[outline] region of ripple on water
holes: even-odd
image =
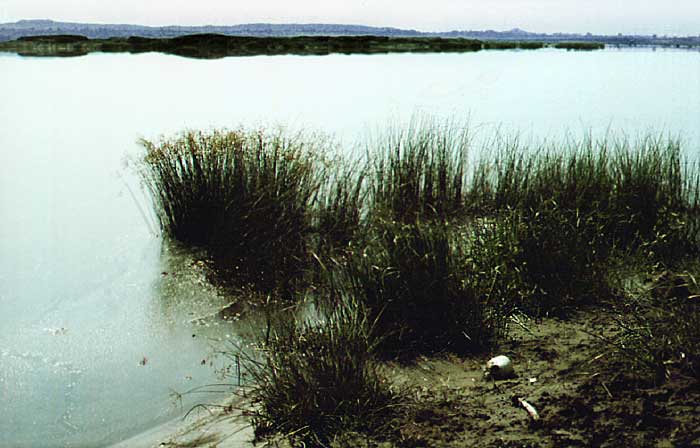
[[[79,404],[75,394],[85,370],[76,367],[71,363],[49,357],[38,353],[20,352],[4,349],[0,353],[0,398],[4,405],[0,409],[0,445],[4,446],[9,443],[28,446],[40,436],[59,443],[81,431],[80,425],[73,418]]]

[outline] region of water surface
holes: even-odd
[[[548,49],[533,51],[486,51],[464,54],[422,54],[247,57],[212,60],[194,60],[158,54],[94,54],[77,58],[26,58],[0,53],[0,352],[0,446],[95,446],[116,441],[177,415],[204,397],[185,396],[181,402],[171,393],[218,380],[216,369],[224,363],[213,354],[210,341],[236,332],[230,325],[203,329],[190,321],[219,307],[226,299],[204,283],[186,257],[169,252],[160,240],[148,200],[135,174],[133,159],[139,155],[138,138],[152,138],[190,128],[230,127],[280,124],[332,133],[347,144],[389,122],[406,121],[416,113],[468,119],[477,132],[520,132],[533,139],[618,131],[634,136],[652,130],[682,136],[688,154],[700,154],[700,53],[691,51],[614,49],[583,53]]]

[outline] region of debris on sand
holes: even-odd
[[[486,364],[485,376],[491,379],[498,380],[513,378],[515,374],[512,362],[508,356],[500,355],[489,360]]]

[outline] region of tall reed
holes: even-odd
[[[700,285],[698,281],[698,259],[680,267],[676,272],[666,271],[660,272],[653,266],[640,267],[644,260],[635,267],[635,275],[646,279],[636,284],[629,282],[619,284],[624,299],[615,308],[615,317],[619,331],[612,337],[602,339],[614,347],[633,375],[653,381],[657,384],[663,383],[674,376],[683,375],[694,377],[700,382],[700,327],[696,324],[700,318]]]
[[[434,270],[426,283],[442,285],[451,274],[440,271],[454,254],[444,248],[450,232],[477,222],[507,219],[515,234],[519,275],[540,295],[538,307],[548,308],[559,300],[606,294],[604,279],[605,264],[611,255],[643,250],[659,261],[670,263],[681,256],[700,253],[700,174],[697,166],[689,166],[682,155],[678,140],[653,136],[635,141],[623,138],[566,140],[556,145],[529,147],[515,139],[491,142],[491,146],[469,166],[470,137],[466,126],[419,117],[405,127],[392,127],[368,144],[366,165],[352,164],[341,158],[329,159],[327,141],[310,136],[251,130],[192,132],[155,143],[143,141],[146,151],[144,177],[150,189],[164,231],[180,241],[205,248],[226,278],[246,281],[263,290],[291,290],[311,272],[310,252],[326,265],[334,256],[350,257],[368,248],[378,248],[374,253],[385,266],[395,270],[405,262],[403,278],[411,278],[411,269]],[[432,256],[433,267],[424,264]]]
[[[367,196],[366,180],[367,176],[362,162],[357,160],[351,161],[340,158],[330,161],[321,184],[315,209],[313,224],[317,243],[314,250],[318,255],[329,256],[341,251],[348,249],[352,242],[357,240],[364,224],[365,212],[365,203]]]
[[[335,435],[344,431],[373,432],[382,426],[398,405],[398,398],[381,374],[374,355],[378,340],[372,321],[368,319],[363,307],[347,296],[334,301],[337,305],[330,313],[320,316],[320,320],[299,321],[290,314],[278,321],[270,333],[261,338],[259,345],[262,350],[260,358],[249,357],[245,365],[253,380],[250,397],[256,406],[253,422],[257,438],[276,433],[287,436],[294,446],[328,446]]]
[[[504,331],[506,319],[519,297],[522,285],[512,281],[513,257],[508,258],[510,247],[497,231],[503,228],[489,227],[468,229],[438,221],[426,222],[400,223],[384,221],[374,224],[371,237],[348,258],[333,266],[328,273],[331,278],[327,282],[336,290],[343,291],[359,300],[366,308],[372,320],[376,320],[376,330],[383,337],[380,347],[383,354],[412,356],[418,353],[449,351],[464,353],[478,351],[490,346]]]
[[[311,229],[311,212],[320,184],[318,162],[325,148],[325,140],[303,135],[289,135],[280,130],[276,131],[240,129],[233,131],[189,132],[159,142],[141,141],[146,150],[143,176],[154,198],[154,205],[164,232],[180,241],[205,248],[214,259],[217,267],[229,276],[239,277],[264,289],[287,288],[298,276],[306,254],[306,242]]]
[[[464,206],[465,181],[467,174],[467,153],[469,146],[469,134],[467,129],[454,122],[441,123],[424,117],[417,117],[404,129],[394,127],[389,129],[372,143],[368,153],[370,176],[371,212],[376,215],[402,222],[410,222],[419,219],[445,219],[459,214]]]
[[[609,138],[595,141],[590,137],[577,142],[569,142],[561,147],[542,147],[531,149],[514,140],[503,141],[491,158],[487,153],[476,168],[471,179],[469,215],[476,216],[496,214],[500,211],[514,211],[519,221],[520,260],[526,279],[540,291],[540,306],[546,309],[571,299],[608,293],[604,280],[607,260],[615,253],[630,253],[645,249],[660,261],[670,263],[684,256],[697,253],[700,246],[698,188],[699,174],[697,168],[687,165],[682,156],[679,141],[672,139],[648,137],[634,142],[624,138],[615,140]]]

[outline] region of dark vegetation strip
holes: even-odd
[[[559,42],[554,44],[554,48],[572,50],[596,50],[605,48],[605,44],[597,42],[578,41],[567,41],[563,42]]]
[[[547,44],[541,41],[483,41],[483,49],[537,49],[544,48]]]
[[[66,56],[83,55],[92,52],[126,52],[131,53],[158,52],[196,58],[219,58],[229,56],[275,55],[287,54],[306,55],[323,55],[335,53],[351,54],[356,53],[365,54],[403,52],[470,52],[485,49],[537,49],[546,46],[543,42],[523,41],[519,42],[487,41],[459,38],[414,37],[356,36],[255,37],[231,36],[216,34],[197,34],[170,38],[152,38],[140,37],[92,39],[77,35],[32,36],[22,37],[14,41],[0,42],[0,51],[10,51],[29,56]],[[604,44],[585,42],[556,44],[555,48],[578,49],[593,49],[604,48]]]
[[[381,422],[389,421],[406,397],[388,386],[376,359],[400,357],[404,359],[435,352],[473,353],[493,347],[505,336],[509,317],[517,311],[534,315],[565,314],[580,307],[613,302],[620,310],[621,338],[609,341],[636,366],[661,381],[667,374],[670,359],[683,365],[684,372],[700,377],[700,333],[697,283],[692,275],[665,279],[674,294],[632,294],[618,279],[621,265],[638,273],[675,268],[688,259],[697,259],[700,249],[700,173],[683,158],[678,140],[658,137],[571,141],[544,147],[527,147],[514,140],[496,139],[473,160],[468,132],[453,123],[416,120],[406,128],[393,128],[369,143],[364,160],[351,162],[337,155],[331,142],[317,136],[247,129],[206,133],[189,132],[163,142],[144,142],[146,153],[142,174],[151,191],[164,233],[176,239],[205,249],[223,280],[291,303],[310,296],[315,302],[315,318],[298,320],[293,313],[286,313],[262,335],[246,365],[255,381],[251,393],[257,406],[254,422],[258,436],[278,432],[308,446],[327,446],[343,428],[381,434]]]

